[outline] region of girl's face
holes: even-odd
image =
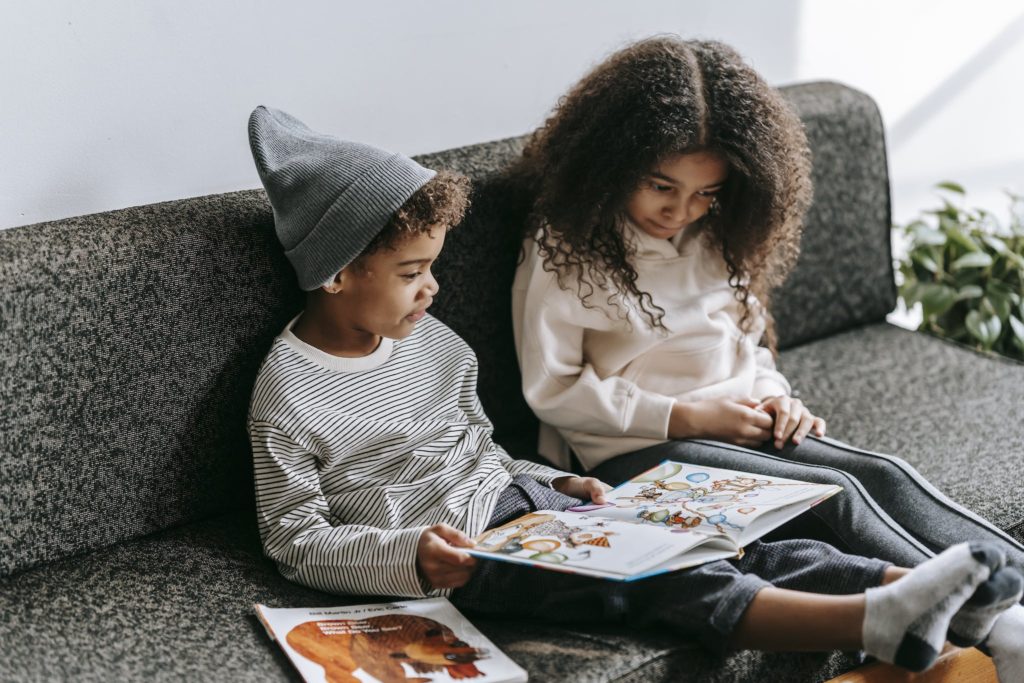
[[[630,220],[645,233],[658,239],[669,239],[706,214],[716,193],[720,191],[728,175],[728,164],[715,153],[701,151],[670,157],[663,161],[642,180],[640,186],[627,200],[626,212]]]

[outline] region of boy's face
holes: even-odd
[[[442,226],[434,230],[409,237],[399,242],[394,249],[385,248],[362,258],[361,262],[345,267],[333,284],[344,298],[345,325],[354,333],[400,339],[409,335],[432,303],[439,286],[429,270],[443,248],[446,232]]]

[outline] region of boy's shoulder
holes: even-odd
[[[276,337],[263,361],[256,379],[252,396],[252,406],[288,403],[290,396],[309,396],[310,387],[331,386],[335,389],[345,388],[350,396],[360,387],[369,388],[378,380],[384,380],[386,376],[413,374],[433,378],[454,366],[476,365],[475,353],[463,339],[443,322],[428,314],[417,325],[414,331],[406,338],[395,341],[386,339],[382,341],[386,352],[359,359],[330,358],[322,352],[305,346],[286,330]]]

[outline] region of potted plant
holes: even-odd
[[[1024,361],[1024,196],[1010,193],[1010,218],[1002,225],[993,214],[982,209],[971,209],[961,206],[965,193],[961,185],[945,181],[936,186],[942,193],[942,208],[924,211],[920,217],[903,226],[894,226],[906,239],[907,253],[897,267],[903,278],[898,290],[908,310],[916,304],[921,304],[922,321],[918,329],[965,344],[987,353],[996,353]]]

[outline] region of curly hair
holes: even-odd
[[[775,352],[774,324],[767,310],[770,291],[782,282],[797,259],[803,217],[811,198],[810,155],[802,123],[780,94],[770,86],[730,47],[713,41],[685,41],[675,36],[658,36],[637,42],[609,56],[563,96],[546,122],[529,137],[523,154],[509,173],[536,196],[524,236],[535,239],[545,269],[557,273],[560,286],[567,288],[566,278],[574,273],[580,298],[586,307],[596,288],[613,292],[607,302],[619,308],[617,296],[633,300],[654,326],[663,328],[664,310],[636,285],[637,275],[621,228],[628,199],[660,162],[684,153],[705,152],[716,154],[729,164],[729,176],[718,194],[720,212],[703,216],[695,225],[707,244],[721,251],[737,299],[744,308],[739,327],[749,333],[754,320],[754,296],[766,317],[765,344]]]
[[[429,232],[440,227],[447,231],[461,222],[469,205],[469,181],[467,177],[451,171],[441,170],[406,200],[394,213],[388,222],[353,262],[359,268],[362,259],[383,249],[394,249],[407,238]]]

